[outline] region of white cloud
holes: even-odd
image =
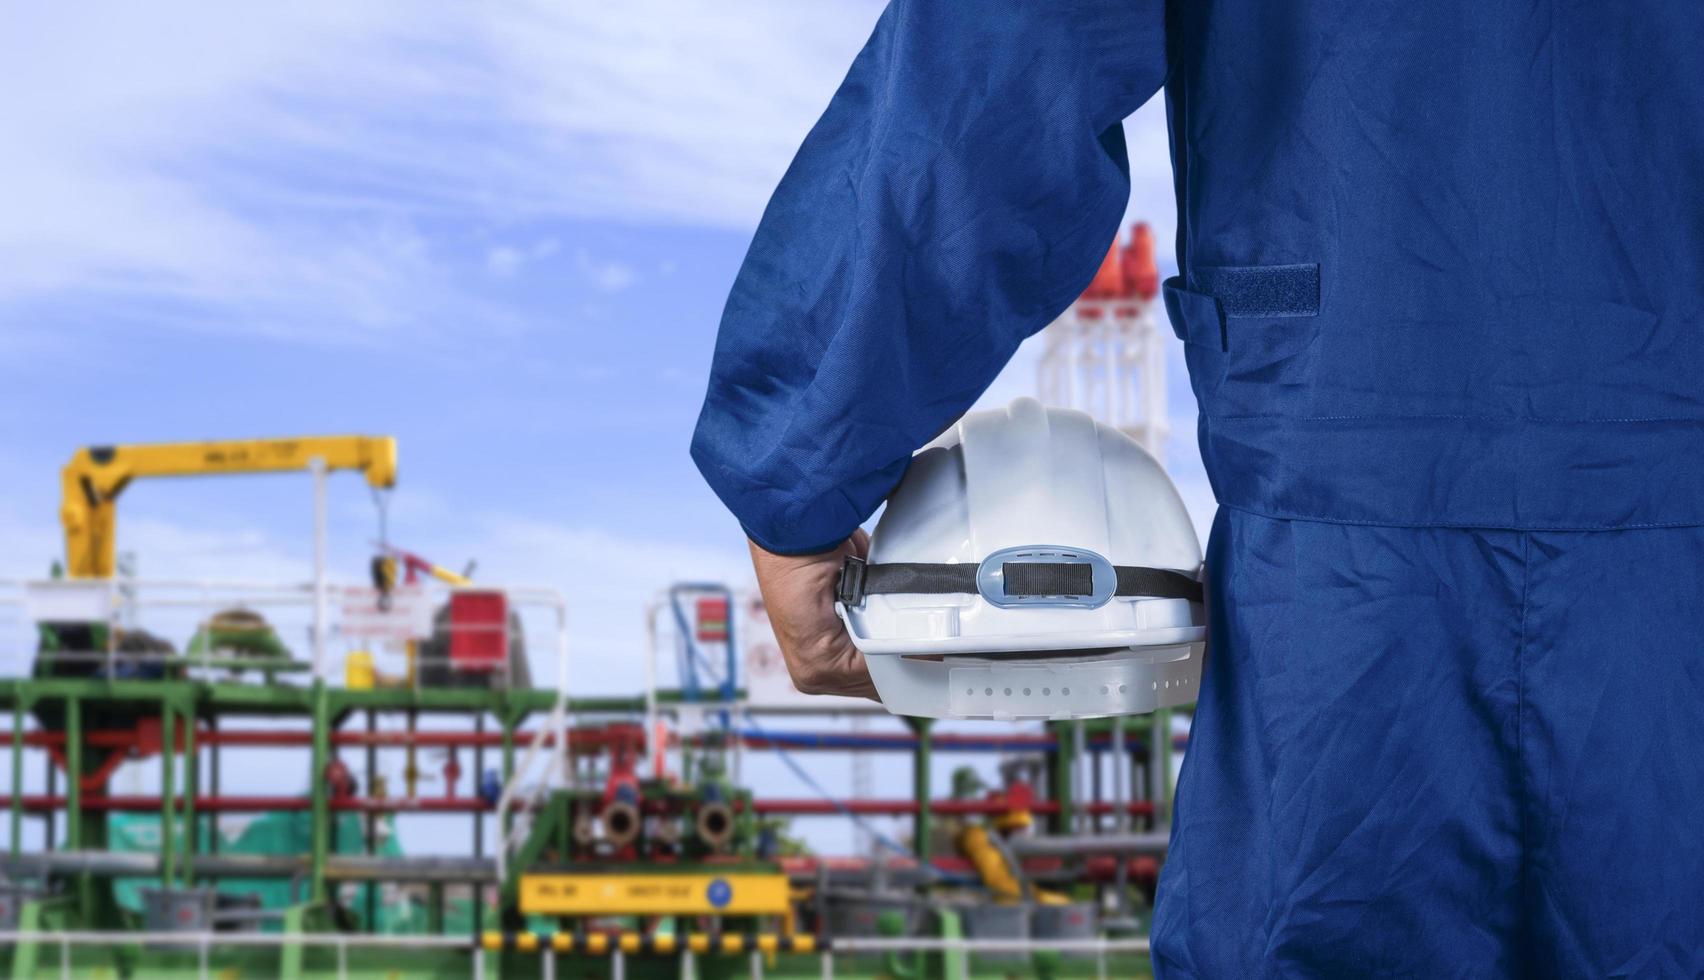
[[[378,27],[372,17],[340,7],[244,12],[212,5],[202,9],[112,6],[98,15],[39,5],[16,11],[0,44],[0,63],[8,66],[0,90],[0,115],[9,121],[8,151],[0,165],[0,297],[11,299],[66,289],[81,308],[134,311],[124,320],[183,319],[182,311],[216,306],[241,308],[251,329],[284,333],[301,327],[307,311],[337,312],[327,338],[358,330],[382,330],[409,318],[410,306],[396,301],[401,281],[426,280],[427,249],[409,221],[389,220],[326,228],[282,198],[290,186],[232,162],[269,137],[271,85],[286,78],[324,76],[328,65],[356,53],[350,43]]]
[[[614,293],[622,291],[635,283],[638,278],[637,271],[629,265],[616,261],[594,259],[584,248],[576,252],[576,267],[582,277],[592,284],[599,292]]]
[[[519,250],[509,246],[500,246],[492,248],[487,254],[486,264],[489,271],[500,278],[509,278],[514,276],[519,269],[525,258],[524,254]]]
[[[513,244],[493,245],[486,253],[485,262],[487,271],[497,278],[504,279],[513,278],[528,265],[555,255],[560,250],[560,244],[556,238],[543,238],[525,247]]]
[[[454,225],[589,217],[748,224],[875,18],[874,2],[789,3],[771,0],[724,4],[642,0],[623,4],[351,5],[323,2],[239,8],[211,3],[108,5],[99,11],[18,4],[0,36],[0,110],[9,132],[0,172],[0,312],[33,296],[67,296],[61,315],[260,331],[311,340],[360,341],[436,325],[518,326],[516,315],[457,285]],[[592,280],[608,291],[632,282],[632,271],[605,265]],[[491,272],[514,272],[523,257],[497,248],[486,255]]]
[[[0,315],[30,297],[55,296],[58,315],[84,323],[187,325],[319,341],[364,342],[432,328],[521,329],[528,321],[457,274],[462,263],[500,277],[518,273],[537,254],[508,241],[464,253],[460,236],[507,223],[592,218],[748,227],[874,24],[877,0],[736,0],[634,0],[619,4],[343,4],[320,1],[255,7],[192,2],[87,8],[16,4],[0,43],[0,112],[8,131],[0,187]],[[1130,126],[1137,212],[1158,219],[1170,211],[1163,112],[1155,105]],[[589,281],[607,292],[632,284],[633,270],[606,264]],[[1171,222],[1160,220],[1162,251],[1170,250]]]

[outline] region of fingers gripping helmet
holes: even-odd
[[[1205,636],[1199,542],[1180,496],[1158,463],[1128,436],[1077,411],[1049,408],[1026,397],[999,411],[971,413],[915,456],[873,533],[868,562],[848,558],[837,586],[837,606],[887,708],[900,715],[961,718],[1076,718],[1142,713],[1195,700]]]

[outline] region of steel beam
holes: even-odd
[[[325,870],[329,844],[330,810],[328,803],[328,789],[325,772],[330,752],[329,740],[331,723],[330,700],[323,681],[315,680],[312,721],[313,740],[310,761],[309,783],[311,816],[310,889],[310,902],[317,904],[326,899]]]
[[[1013,837],[1007,844],[1018,857],[1084,857],[1092,855],[1140,855],[1163,856],[1169,847],[1169,834],[1164,832],[1121,834],[1079,834],[1033,837]]]

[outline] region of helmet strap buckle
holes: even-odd
[[[859,608],[864,603],[867,571],[867,564],[865,560],[854,556],[847,556],[843,562],[836,585],[835,592],[836,600],[849,608]]]

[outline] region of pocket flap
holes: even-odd
[[[1163,283],[1164,302],[1175,334],[1184,342],[1220,351],[1228,350],[1223,311],[1218,300],[1211,295],[1191,291],[1185,288],[1181,277],[1173,276]]]

